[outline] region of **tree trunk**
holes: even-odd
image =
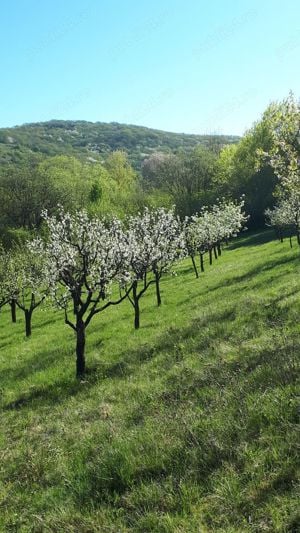
[[[203,254],[200,253],[200,264],[201,272],[204,272],[204,263]]]
[[[85,372],[85,325],[82,319],[77,317],[76,326],[76,377],[79,378],[83,376]]]
[[[217,245],[218,256],[221,256],[222,252],[221,250],[221,246],[219,242]]]
[[[212,250],[210,247],[209,252],[209,264],[212,265]]]
[[[16,303],[15,299],[12,299],[10,303],[11,311],[11,318],[13,323],[16,323]]]
[[[300,244],[300,235],[298,230],[297,232],[297,242],[299,246]]]
[[[199,276],[197,268],[195,263],[194,256],[191,256],[191,258],[193,265],[196,277],[197,278],[199,278]]]
[[[134,321],[134,325],[135,329],[139,329],[140,325],[140,315],[139,302],[139,298],[137,294],[137,281],[134,281],[133,286],[133,297],[135,316]]]
[[[217,250],[216,251],[216,246],[213,247],[213,248],[215,259],[218,259]]]
[[[291,234],[289,238],[290,244],[290,248],[294,247],[293,246],[292,242],[292,238]]]
[[[157,305],[160,306],[161,304],[160,286],[159,285],[159,276],[158,272],[155,272],[155,279],[156,289]]]
[[[25,311],[25,327],[26,337],[29,337],[31,334],[31,323],[32,311],[27,309]]]

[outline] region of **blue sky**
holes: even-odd
[[[53,119],[77,119],[108,122],[113,121],[138,124],[176,132],[241,134],[258,118],[270,101],[284,98],[291,89],[300,97],[300,2],[296,0],[217,0],[213,1],[189,0],[126,0],[63,0],[17,0],[9,2],[2,0],[0,26],[0,63],[2,68],[0,88],[0,127]]]

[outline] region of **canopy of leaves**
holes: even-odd
[[[112,151],[121,150],[127,152],[130,163],[139,171],[142,162],[145,157],[156,151],[161,151],[169,153],[176,152],[181,149],[187,152],[199,144],[207,147],[212,146],[220,148],[226,144],[236,142],[239,138],[235,136],[195,135],[172,133],[138,126],[115,123],[105,123],[97,122],[52,120],[48,122],[29,124],[12,128],[0,128],[0,163],[9,162],[20,163],[33,152],[49,156],[60,155],[74,156],[84,161],[93,162],[105,159]]]

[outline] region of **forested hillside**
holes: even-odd
[[[143,159],[156,151],[168,152],[189,151],[200,143],[203,147],[221,149],[224,145],[238,142],[238,136],[195,135],[172,133],[144,127],[124,124],[80,121],[53,120],[48,122],[22,125],[17,127],[0,129],[0,163],[9,161],[20,162],[32,152],[44,154],[49,156],[60,155],[71,155],[89,161],[103,159],[109,152],[117,150],[123,150],[127,152],[130,162],[136,169],[140,169]]]

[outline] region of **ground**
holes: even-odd
[[[132,307],[126,302],[97,316],[87,330],[87,377],[79,383],[75,378],[74,335],[64,323],[62,314],[46,306],[34,314],[32,338],[25,340],[23,315],[19,311],[17,324],[11,324],[8,308],[0,312],[0,388],[2,406],[0,444],[0,532],[100,532],[183,533],[298,532],[300,520],[297,514],[297,421],[300,332],[299,314],[300,308],[300,248],[273,240],[272,231],[246,235],[232,242],[219,259],[196,280],[189,259],[177,266],[177,276],[167,276],[162,283],[163,306],[156,308],[154,286],[141,301],[141,329],[134,332]]]

